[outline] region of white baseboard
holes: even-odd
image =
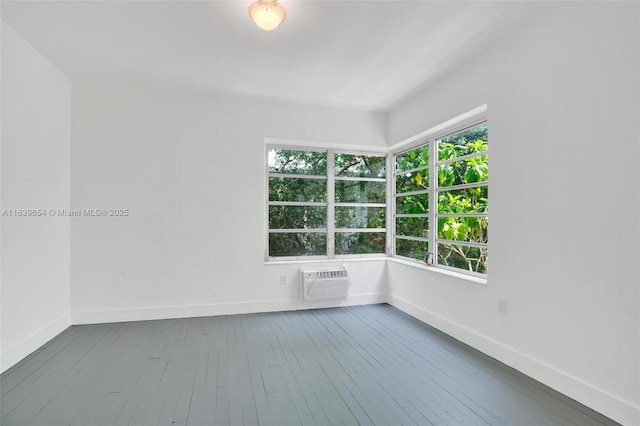
[[[71,321],[73,325],[149,320],[182,318],[225,315],[310,309],[359,305],[382,303],[386,303],[387,296],[382,293],[363,294],[351,295],[345,299],[321,301],[299,301],[282,299],[210,304],[204,305],[184,305],[160,307],[148,307],[84,311],[74,311],[71,315]]]
[[[609,393],[572,376],[488,337],[422,308],[406,300],[390,294],[388,303],[427,324],[529,376],[567,396],[624,425],[635,426],[640,425],[640,407],[628,401],[623,400]]]
[[[32,353],[40,347],[68,328],[71,324],[70,314],[68,313],[47,324],[28,336],[24,338],[14,345],[7,349],[3,349],[0,358],[0,372],[4,372]]]

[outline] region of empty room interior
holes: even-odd
[[[1,1],[0,424],[5,425],[576,425],[640,425],[640,2],[235,0],[231,1]]]

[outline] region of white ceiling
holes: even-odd
[[[438,77],[460,66],[531,20],[533,3],[430,1],[318,1],[280,0],[288,11],[287,21],[275,31],[267,32],[258,29],[246,16],[249,1],[7,1],[2,0],[1,18],[73,79],[109,75],[138,80],[142,79],[206,90],[299,103],[382,111],[387,110],[416,89],[427,86]]]

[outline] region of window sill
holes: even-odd
[[[389,259],[388,257],[383,254],[378,256],[349,257],[332,258],[312,259],[301,259],[279,260],[265,260],[263,265],[281,265],[302,264],[325,263],[341,263],[356,262],[379,261],[385,261]]]
[[[483,285],[487,285],[487,279],[482,277],[478,277],[446,269],[427,265],[419,261],[414,261],[390,256],[381,255],[377,256],[346,257],[334,258],[297,259],[277,260],[265,260],[263,265],[283,265],[304,264],[327,263],[345,263],[356,262],[379,261],[387,261],[396,263],[431,272],[453,277],[458,279]]]
[[[396,257],[388,257],[387,259],[388,261],[432,272],[445,275],[467,281],[483,285],[487,285],[487,279],[453,271],[447,269],[441,268],[434,266],[430,266],[418,261],[414,261],[403,259]]]

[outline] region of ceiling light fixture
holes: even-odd
[[[260,28],[266,31],[270,31],[276,28],[285,21],[287,14],[285,8],[275,0],[257,0],[250,5],[248,11],[251,18],[256,24]]]

